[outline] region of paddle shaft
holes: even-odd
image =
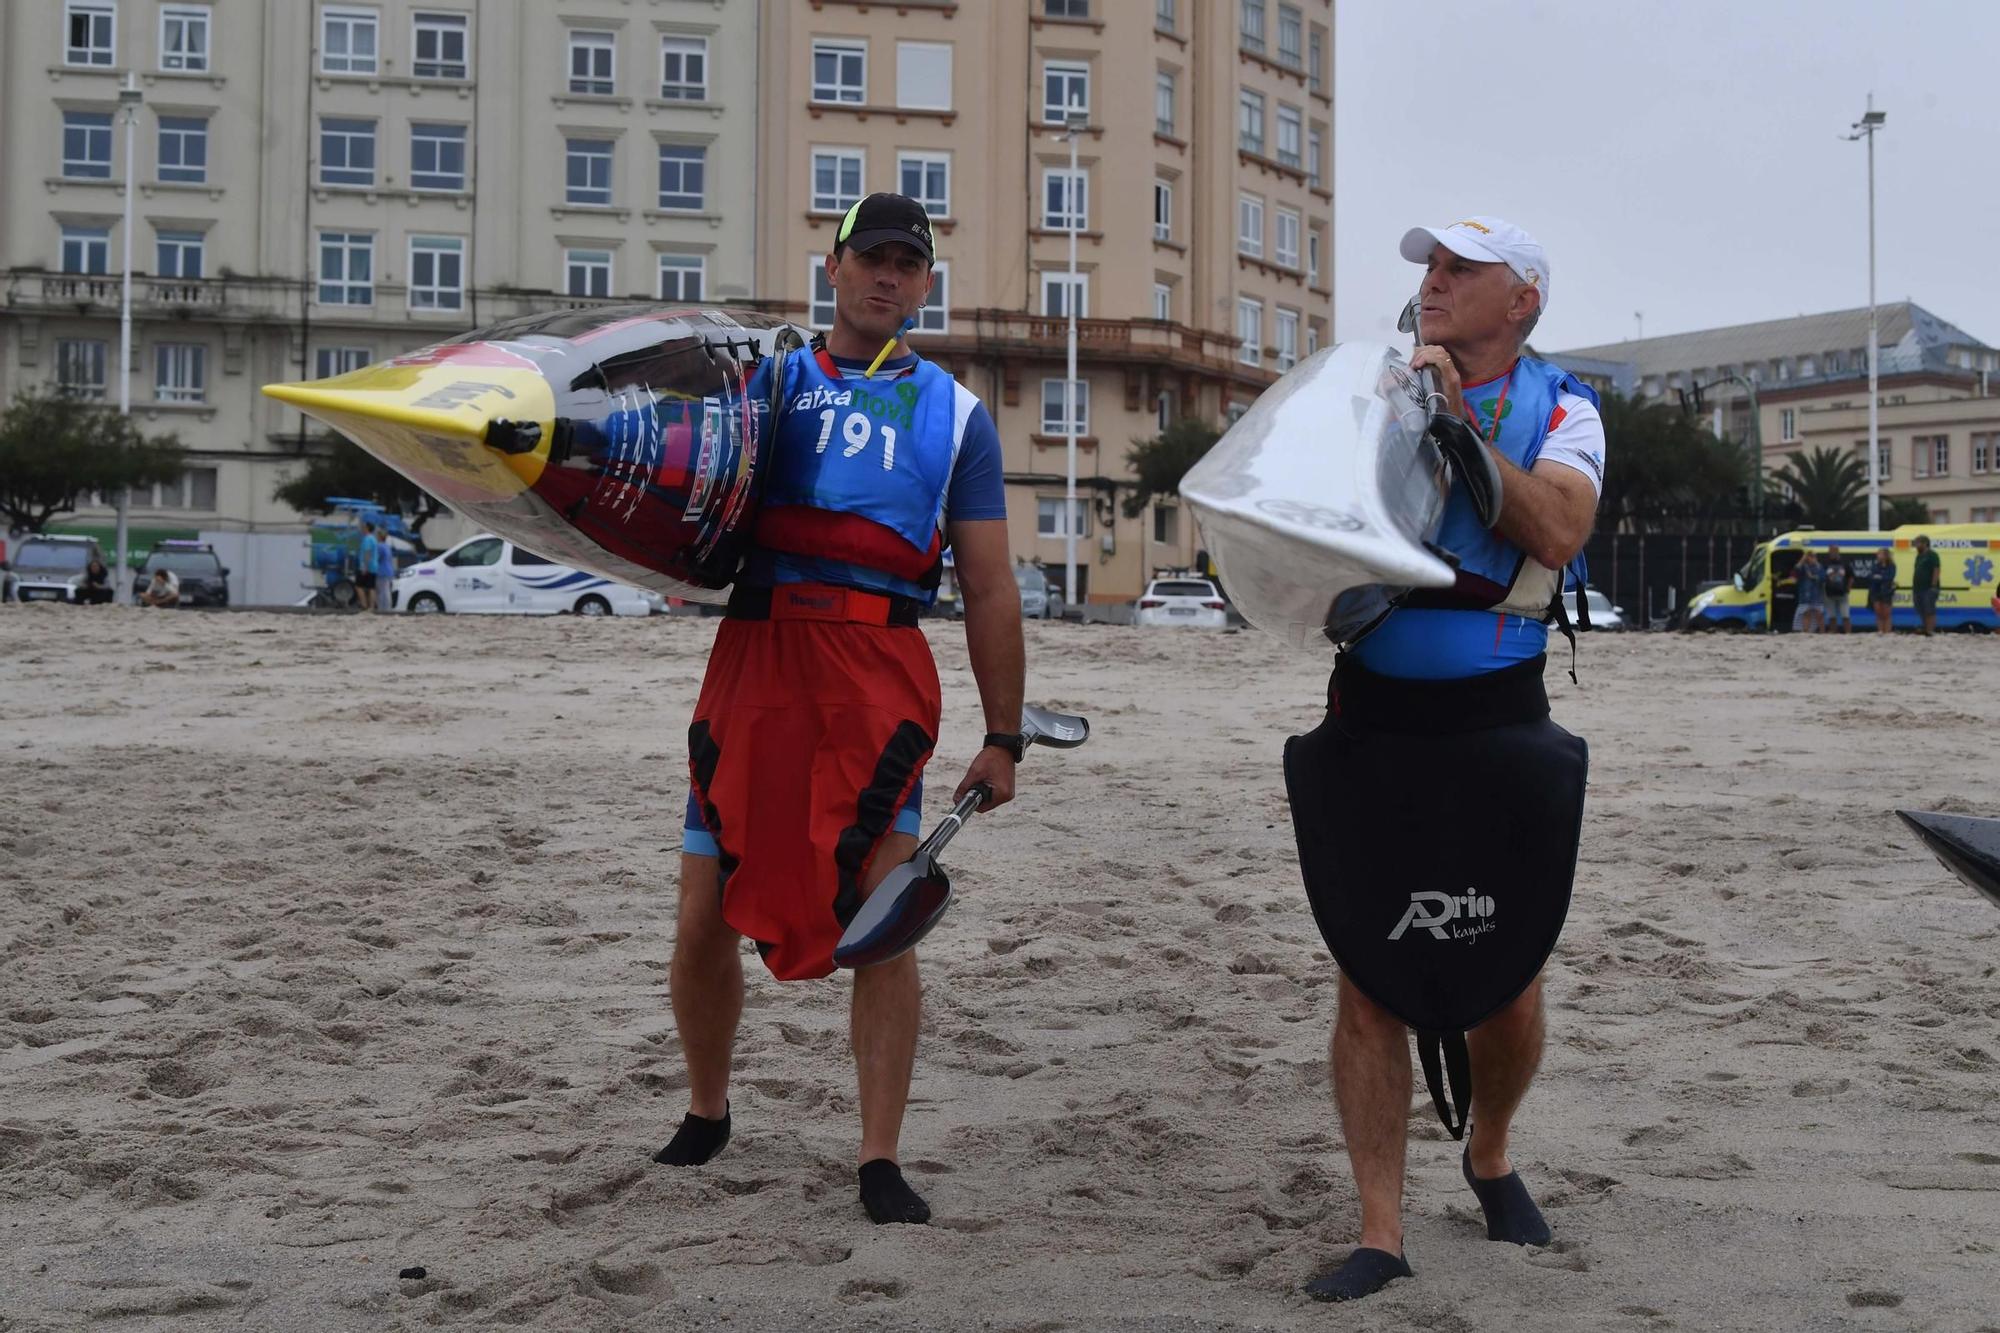
[[[992,794],[991,789],[983,783],[972,788],[953,810],[918,848],[919,855],[935,858],[964,826],[971,816]]]

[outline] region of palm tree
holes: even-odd
[[[1786,465],[1769,473],[1769,481],[1790,496],[1802,522],[1821,529],[1851,529],[1861,527],[1866,521],[1867,478],[1863,458],[1850,451],[1831,446],[1820,446],[1808,454],[1800,449],[1788,453]]]

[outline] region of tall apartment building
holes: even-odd
[[[310,445],[302,418],[255,392],[264,381],[329,375],[522,312],[624,298],[753,303],[823,327],[832,310],[821,264],[841,212],[863,193],[894,188],[923,199],[937,218],[939,281],[912,339],[989,401],[1004,439],[1015,552],[1059,564],[1066,521],[1078,527],[1081,590],[1099,601],[1133,597],[1151,569],[1190,561],[1197,534],[1169,496],[1127,519],[1130,444],[1183,415],[1225,422],[1331,329],[1331,0],[15,0],[0,11],[0,236],[0,392],[55,379],[115,402],[122,373],[143,429],[178,431],[195,463],[183,483],[134,500],[138,539],[198,528],[262,528],[298,522],[270,493]],[[134,81],[133,363],[118,365],[127,118],[118,94],[128,71]],[[1079,511],[1063,513],[1065,315],[1079,315]],[[1067,120],[1080,111],[1074,176]]]
[[[1781,468],[1790,452],[1829,446],[1852,450],[1866,465],[1868,432],[1868,312],[1866,307],[1608,344],[1552,354],[1552,359],[1602,387],[1670,401],[1679,392],[1734,374],[1756,385],[1764,467]],[[1883,496],[1921,499],[1937,522],[2000,522],[2000,351],[1911,301],[1878,306],[1878,468]],[[1747,439],[1750,412],[1747,397],[1732,385],[1709,388],[1712,428],[1727,438]]]

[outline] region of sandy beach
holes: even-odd
[[[778,986],[752,963],[727,1152],[700,1171],[651,1165],[687,1104],[666,990],[689,713],[716,620],[385,619],[4,607],[0,629],[0,1330],[237,1328],[329,1332],[433,1327],[1100,1330],[1291,1329],[2000,1329],[2000,913],[1949,876],[1891,816],[1896,805],[2000,814],[1995,639],[1586,636],[1579,687],[1551,668],[1556,717],[1592,742],[1593,780],[1574,913],[1550,970],[1549,1056],[1518,1124],[1514,1158],[1556,1229],[1547,1250],[1490,1244],[1427,1100],[1412,1096],[1407,1253],[1419,1276],[1355,1307],[1314,1306],[1297,1292],[1353,1243],[1358,1216],[1324,1073],[1336,978],[1300,890],[1278,753],[1322,712],[1326,665],[1256,635],[1030,625],[1030,698],[1092,716],[1089,748],[1031,757],[1016,806],[972,825],[949,853],[961,903],[922,950],[928,1008],[902,1155],[937,1216],[930,1228],[872,1228],[854,1198],[855,1109],[842,981]],[[931,629],[948,695],[933,792],[955,783],[982,730],[959,631]]]

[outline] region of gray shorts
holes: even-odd
[[[1848,595],[1844,593],[1830,595],[1824,605],[1829,623],[1847,624],[1850,619],[1850,608]]]
[[[1939,593],[1936,587],[1913,590],[1912,597],[1913,605],[1920,614],[1935,612]]]

